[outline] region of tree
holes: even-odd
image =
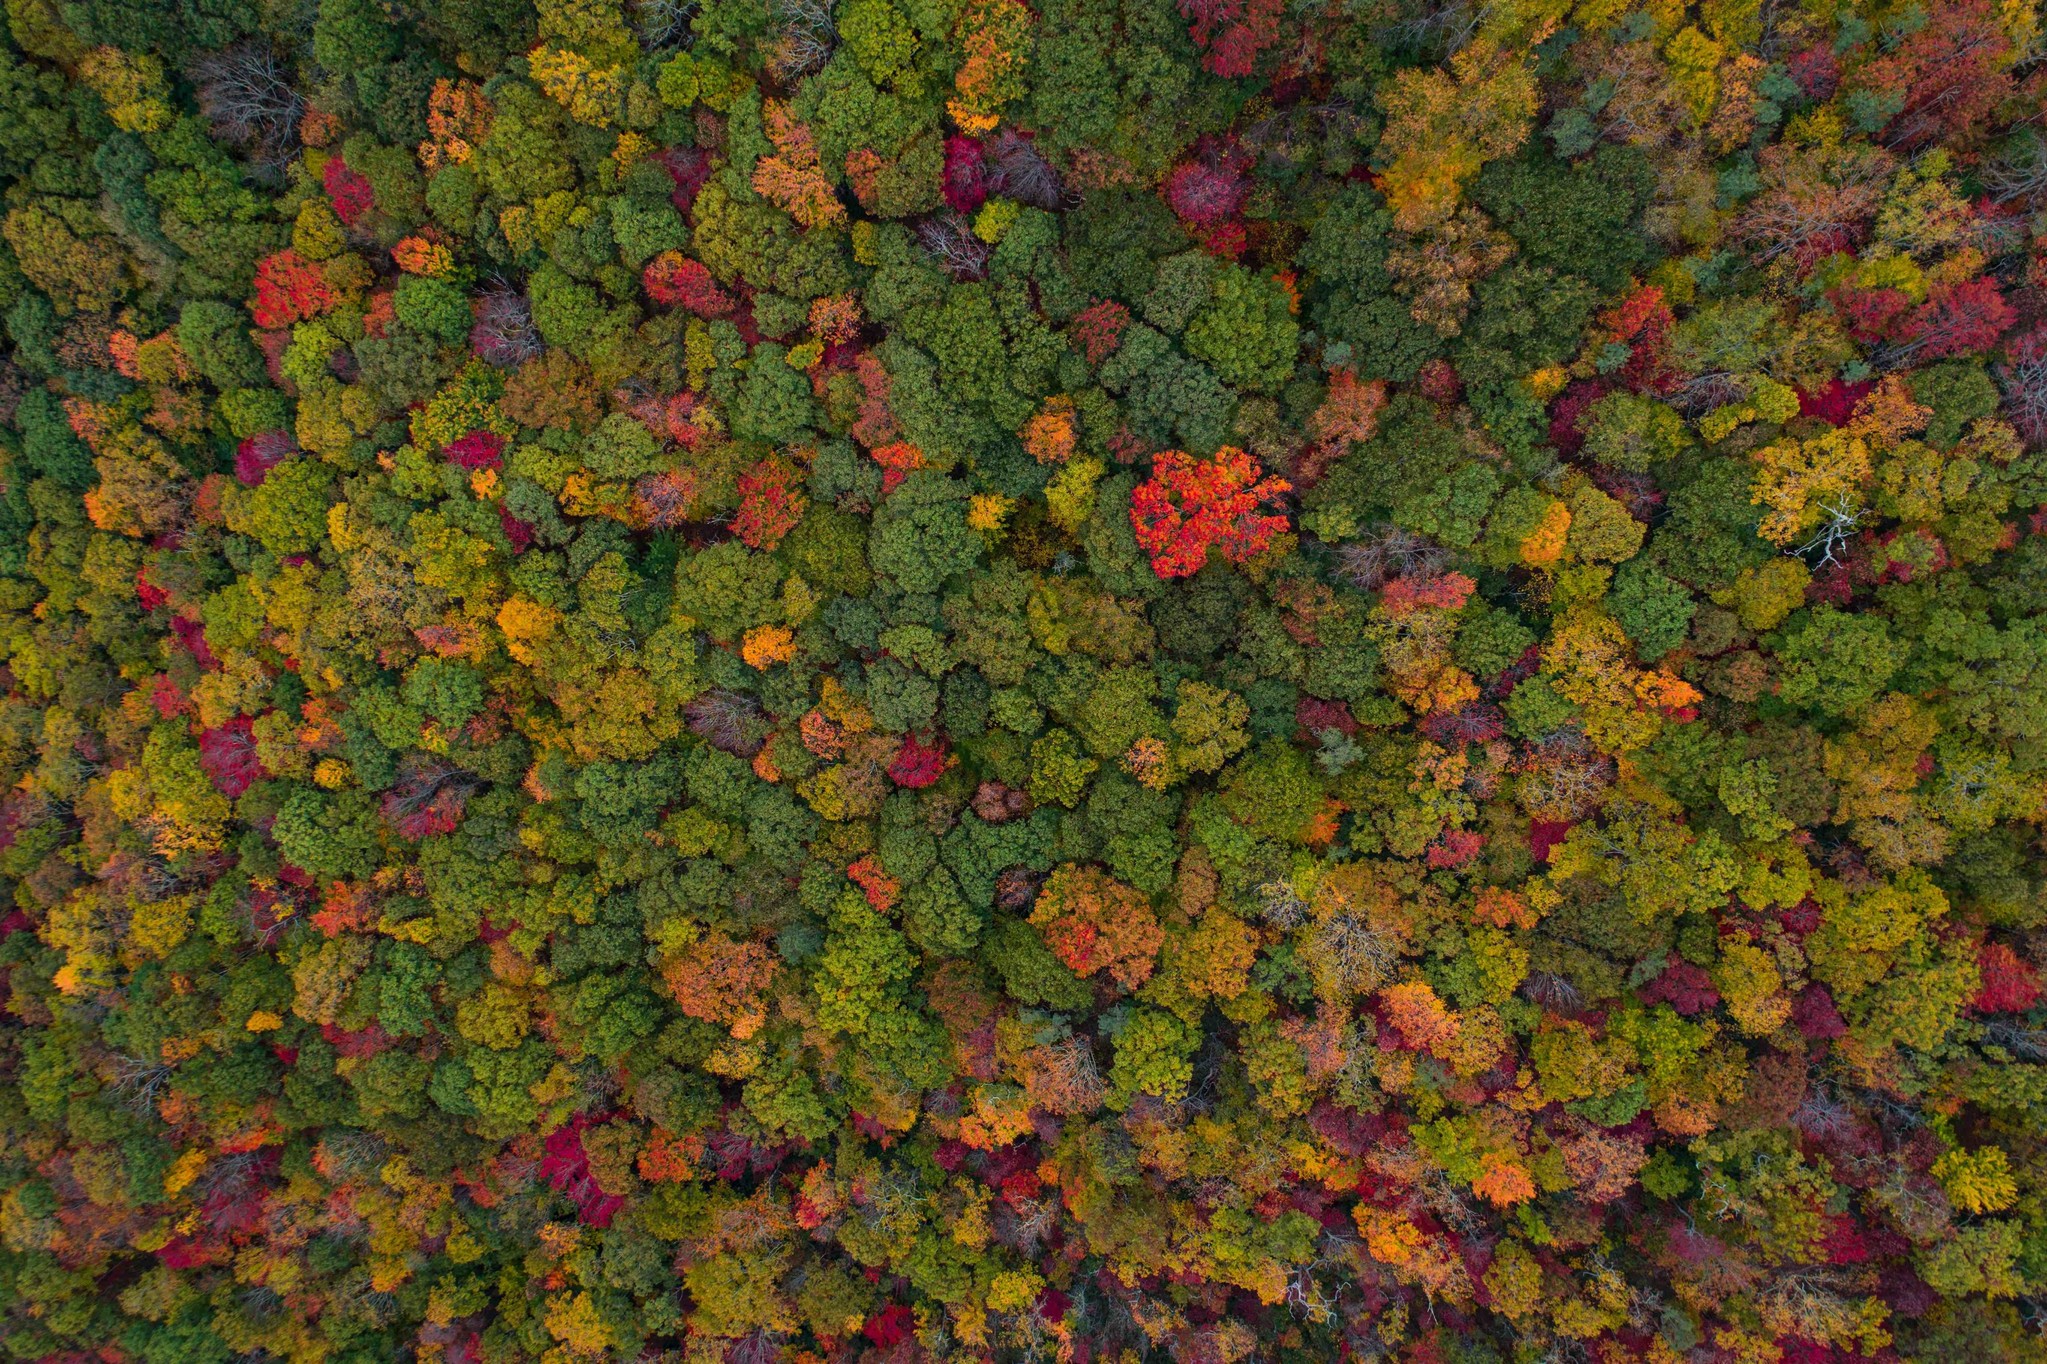
[[[966,507],[971,495],[963,485],[931,470],[912,473],[875,514],[867,551],[874,569],[909,592],[935,592],[950,579],[973,569],[981,554],[981,540],[966,526]]]
[[[663,251],[645,266],[642,277],[644,286],[650,298],[663,305],[681,305],[699,317],[712,318],[728,316],[736,305],[731,296],[721,288],[703,263],[678,251]]]
[[[390,61],[397,53],[401,36],[387,24],[379,11],[361,0],[320,0],[313,32],[313,56],[320,66],[341,75],[355,74]]]
[[[798,472],[783,461],[762,461],[740,475],[736,484],[742,502],[733,522],[735,534],[752,549],[773,551],[803,518],[807,503],[794,486]]]
[[[1654,166],[1638,149],[1606,143],[1581,163],[1561,162],[1532,144],[1516,157],[1492,162],[1473,182],[1470,197],[1512,237],[1521,253],[1534,263],[1584,277],[1603,290],[1616,290],[1650,257],[1652,248],[1640,228],[1640,217],[1653,199]]]
[[[1388,163],[1385,179],[1395,226],[1412,232],[1449,217],[1463,188],[1487,162],[1513,154],[1527,138],[1536,103],[1535,82],[1522,65],[1488,41],[1465,48],[1453,58],[1451,72],[1410,70],[1399,72],[1387,97],[1388,122],[1379,153]]]
[[[1905,646],[1893,638],[1881,619],[1848,615],[1822,603],[1804,621],[1787,628],[1782,654],[1787,667],[1779,692],[1790,704],[1810,706],[1833,717],[1848,715],[1880,697],[1905,658]]]
[[[1934,289],[1927,300],[1900,323],[1895,332],[1903,355],[1930,360],[1989,351],[2016,319],[2017,315],[2006,302],[1994,281],[1981,277]]]
[[[1255,276],[1241,267],[1232,265],[1217,274],[1209,302],[1195,313],[1187,325],[1184,343],[1189,354],[1210,364],[1227,384],[1256,391],[1270,391],[1291,375],[1298,342],[1298,327],[1293,318],[1293,301],[1275,280]]]
[[[887,1014],[902,1007],[903,989],[915,966],[902,935],[892,928],[858,895],[841,895],[833,905],[828,933],[815,982],[820,1021],[835,1031],[863,1034],[885,1024]]]
[[[1029,921],[1038,928],[1055,955],[1077,975],[1086,976],[1104,971],[1125,990],[1141,984],[1149,977],[1165,936],[1143,895],[1093,867],[1066,864],[1054,870],[1037,896]]]
[[[1640,473],[1682,454],[1690,443],[1679,415],[1663,403],[1624,392],[1614,392],[1596,400],[1581,420],[1585,434],[1585,453],[1600,464],[1631,473]]]
[[[776,155],[761,158],[755,165],[751,182],[756,191],[784,208],[801,225],[808,229],[844,224],[845,212],[823,175],[810,131],[793,118],[784,104],[769,100],[763,107],[768,134],[776,148]]]
[[[1234,447],[1223,447],[1211,461],[1198,461],[1179,451],[1166,451],[1154,461],[1152,477],[1133,491],[1130,516],[1140,546],[1152,556],[1153,570],[1162,578],[1188,577],[1202,566],[1211,547],[1219,550],[1225,558],[1239,562],[1257,555],[1286,524],[1285,517],[1263,511],[1291,489],[1287,481],[1263,474],[1256,460]]]
[[[685,1015],[726,1026],[741,1041],[755,1034],[767,1020],[763,995],[776,973],[776,960],[764,946],[755,942],[736,942],[717,933],[698,940],[665,967],[663,977]]]
[[[460,344],[469,336],[473,318],[467,298],[451,283],[445,280],[414,275],[402,279],[396,288],[393,301],[398,320],[419,333],[447,345]]]
[[[955,34],[964,58],[954,77],[955,97],[947,102],[947,111],[970,135],[991,132],[1004,105],[1023,94],[1033,16],[1027,8],[1013,0],[975,0],[961,10]]]
[[[310,457],[285,458],[270,469],[257,487],[231,495],[224,506],[229,527],[255,538],[267,548],[278,554],[306,554],[323,541],[332,486],[332,473]]]
[[[1892,97],[1887,137],[1896,145],[1915,148],[1936,140],[1964,145],[1979,135],[1983,119],[2012,86],[2007,67],[2011,52],[2008,36],[1999,28],[1988,5],[1974,3],[1962,5],[1941,32],[1920,32],[1893,53],[1870,64],[1857,81],[1873,94]]]
[[[1250,742],[1244,728],[1250,710],[1241,697],[1205,683],[1184,680],[1179,686],[1171,725],[1179,745],[1172,751],[1174,764],[1185,771],[1206,773],[1218,771]]]
[[[180,313],[177,334],[180,349],[204,378],[221,389],[259,387],[263,379],[262,359],[250,339],[242,313],[218,300],[198,299],[186,303]]]
[[[1106,1100],[1111,1108],[1127,1108],[1140,1094],[1174,1103],[1184,1096],[1193,1077],[1192,1056],[1195,1033],[1169,1013],[1146,1008],[1135,1013],[1116,1036],[1115,1056],[1109,1074],[1110,1087]]]
[[[321,315],[333,307],[338,300],[324,273],[300,256],[295,248],[288,248],[258,262],[255,280],[256,295],[250,311],[259,328],[278,328]]]
[[[0,223],[0,230],[27,280],[67,311],[100,311],[109,308],[127,289],[135,274],[124,253],[112,248],[89,214],[79,212],[77,201],[46,199],[12,209]]]

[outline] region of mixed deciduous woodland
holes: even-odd
[[[0,63],[0,1357],[37,1364],[994,1364],[1820,1364],[2047,1360],[2047,32],[2032,0],[4,0]]]

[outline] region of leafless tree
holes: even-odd
[[[1762,157],[1766,188],[1734,219],[1733,234],[1756,247],[1755,258],[1760,264],[1791,252],[1800,256],[1851,245],[1882,199],[1896,164],[1893,158],[1877,149],[1833,155],[1779,145],[1768,149]]]
[[[1375,29],[1375,39],[1383,46],[1416,49],[1446,58],[1464,48],[1475,35],[1487,9],[1466,0],[1408,0],[1394,8],[1394,15]]]
[[[159,1060],[138,1058],[122,1053],[116,1053],[109,1059],[108,1068],[112,1074],[112,1087],[134,1111],[145,1115],[153,1112],[156,1099],[173,1074],[173,1067]]]
[[[1670,395],[1670,402],[1687,415],[1696,416],[1717,407],[1743,399],[1748,393],[1748,383],[1735,371],[1718,370],[1689,377],[1681,381]]]
[[[2010,138],[1998,154],[1986,161],[1979,174],[1984,188],[1994,203],[2001,204],[2034,200],[2047,190],[2047,132],[2036,126],[2022,128]]]
[[[321,1140],[321,1149],[343,1179],[364,1173],[383,1163],[389,1152],[389,1147],[382,1139],[368,1132],[356,1129],[333,1129]]]
[[[1819,508],[1823,518],[1822,523],[1813,536],[1790,552],[1794,557],[1805,558],[1817,552],[1819,558],[1811,564],[1814,568],[1832,566],[1845,561],[1845,547],[1859,527],[1861,509],[1841,496],[1830,503],[1822,503]]]
[[[688,46],[692,38],[690,22],[700,8],[695,0],[636,0],[631,6],[631,17],[646,47],[657,50],[668,46]]]
[[[826,64],[839,42],[832,12],[832,0],[774,0],[772,7],[775,35],[767,57],[769,69],[777,81],[788,84]]]
[[[736,1340],[727,1348],[725,1356],[726,1364],[773,1364],[782,1357],[785,1335],[762,1327]]]
[[[1986,1025],[1984,1039],[1985,1044],[2001,1047],[2023,1060],[2032,1061],[2047,1060],[2047,1029],[2032,1028],[2007,1020],[1997,1020]]]
[[[238,1295],[238,1304],[243,1314],[252,1322],[259,1324],[274,1322],[281,1316],[286,1300],[275,1290],[263,1284],[245,1286]]]
[[[1325,1255],[1313,1262],[1296,1266],[1288,1280],[1284,1298],[1285,1304],[1294,1315],[1313,1323],[1325,1325],[1336,1320],[1338,1300],[1335,1290],[1324,1282],[1317,1272],[1339,1270],[1339,1264]]]
[[[1580,819],[1596,807],[1613,783],[1618,771],[1610,758],[1594,749],[1575,726],[1557,731],[1534,746],[1524,760],[1516,792],[1521,807],[1534,818],[1570,822]]]
[[[924,219],[916,228],[918,242],[934,260],[957,280],[964,281],[984,278],[993,247],[975,237],[963,216],[954,211]]]
[[[542,355],[544,347],[533,319],[530,304],[523,293],[505,284],[496,284],[479,294],[474,307],[474,322],[471,332],[471,348],[488,363],[505,368],[513,367]]]
[[[0,359],[0,422],[12,423],[19,406],[29,387],[27,375],[9,359]]]
[[[684,711],[685,720],[692,732],[714,747],[736,756],[750,758],[761,750],[766,727],[761,708],[752,697],[714,687],[689,702]]]
[[[994,137],[988,147],[986,157],[989,168],[989,187],[995,193],[1049,212],[1067,205],[1066,192],[1055,170],[1038,151],[1030,138],[1012,128],[1004,127]]]
[[[1377,590],[1395,578],[1428,575],[1439,571],[1449,563],[1449,553],[1427,536],[1388,524],[1375,527],[1358,540],[1341,546],[1336,551],[1337,575],[1361,590]]]
[[[298,129],[305,105],[293,82],[291,67],[267,42],[249,41],[198,56],[190,68],[200,109],[216,139],[242,149],[255,166],[272,173],[280,173],[297,147]]]
[[[2012,345],[2007,359],[1996,367],[1996,373],[2004,392],[2007,412],[2021,436],[2034,446],[2047,445],[2047,326],[2035,330]]]
[[[1062,1042],[1034,1050],[1033,1057],[1041,1076],[1032,1086],[1035,1103],[1065,1116],[1087,1114],[1099,1107],[1106,1089],[1093,1047],[1083,1038],[1069,1038]]]
[[[1583,1005],[1583,997],[1575,986],[1564,977],[1552,972],[1539,970],[1532,971],[1521,987],[1521,991],[1529,1001],[1549,1010],[1564,1013],[1574,1012]]]
[[[1854,1111],[1835,1093],[1823,1085],[1810,1091],[1792,1117],[1793,1123],[1809,1136],[1819,1137],[1841,1133],[1852,1127],[1854,1122]]]
[[[1331,977],[1345,994],[1367,994],[1390,976],[1399,959],[1395,943],[1360,916],[1340,913],[1320,922],[1310,931],[1307,953],[1315,975]]]
[[[1268,923],[1283,930],[1291,930],[1306,921],[1309,907],[1289,882],[1273,881],[1258,886],[1257,891],[1260,902],[1260,915]]]
[[[469,795],[485,784],[479,776],[443,758],[412,754],[403,762],[398,779],[385,795],[381,808],[386,818],[404,837],[419,838],[434,827],[449,828],[459,816]]]

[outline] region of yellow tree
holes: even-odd
[[[1414,233],[1450,219],[1465,187],[1486,162],[1512,155],[1526,141],[1539,100],[1536,83],[1525,61],[1485,39],[1468,45],[1451,60],[1451,70],[1409,68],[1398,73],[1383,98],[1388,118],[1380,149],[1389,162],[1381,181],[1398,230]]]

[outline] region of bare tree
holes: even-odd
[[[1780,144],[1767,149],[1761,157],[1766,188],[1733,220],[1734,235],[1756,246],[1755,258],[1760,264],[1789,253],[1805,258],[1850,246],[1881,201],[1895,166],[1895,159],[1875,148],[1830,153],[1815,149],[1802,150]]]
[[[1327,977],[1337,993],[1351,995],[1369,993],[1390,976],[1400,957],[1394,942],[1356,914],[1338,914],[1317,924],[1310,934],[1306,951],[1310,967],[1318,979]]]
[[[636,0],[631,6],[631,17],[646,47],[656,50],[672,46],[688,46],[693,38],[689,23],[700,8],[695,0]]]
[[[771,1364],[783,1357],[784,1334],[764,1328],[760,1328],[736,1340],[727,1348],[725,1356],[726,1364]]]
[[[146,1115],[153,1112],[156,1099],[172,1076],[173,1068],[160,1060],[140,1059],[124,1053],[117,1053],[109,1059],[108,1068],[112,1074],[112,1087],[134,1111]]]
[[[1257,888],[1261,917],[1268,923],[1283,930],[1290,930],[1304,923],[1308,915],[1309,906],[1289,882],[1281,880],[1264,883]]]
[[[766,56],[769,68],[776,80],[786,85],[826,64],[839,42],[832,11],[833,0],[773,0],[772,13],[775,24],[775,36]]]
[[[1487,9],[1462,0],[1409,0],[1391,8],[1392,14],[1375,28],[1374,38],[1382,46],[1413,49],[1446,59],[1466,46],[1475,35]]]
[[[2001,205],[2019,201],[2032,201],[2047,191],[2047,132],[2036,126],[2028,126],[2016,132],[1997,155],[1986,162],[1979,173],[1983,185],[1993,202]]]
[[[750,758],[761,750],[767,727],[760,705],[750,696],[713,687],[686,704],[684,715],[690,729],[712,746],[733,755]]]
[[[975,237],[963,216],[954,211],[926,219],[917,225],[916,233],[920,246],[958,281],[984,278],[993,247]]]
[[[985,156],[989,166],[989,187],[994,193],[1049,212],[1068,206],[1066,191],[1053,167],[1038,151],[1030,138],[1012,128],[1004,127],[992,139]]]
[[[1996,367],[1996,373],[2004,392],[2006,407],[2016,429],[2033,446],[2047,445],[2047,326],[2042,326],[2011,345],[2007,360]]]
[[[1575,986],[1565,978],[1553,972],[1538,970],[1532,971],[1521,987],[1521,992],[1530,1002],[1552,1011],[1565,1013],[1574,1012],[1583,1005],[1583,997]]]
[[[542,354],[544,347],[533,319],[530,304],[524,294],[508,285],[497,284],[480,293],[474,305],[474,322],[471,332],[471,348],[488,363],[505,368],[515,367]]]
[[[1821,525],[1812,537],[1789,552],[1792,556],[1802,558],[1818,552],[1819,557],[1812,567],[1834,566],[1845,561],[1845,547],[1858,528],[1862,511],[1843,496],[1830,503],[1821,503],[1819,509],[1823,518]]]
[[[1449,552],[1424,535],[1389,524],[1375,527],[1355,542],[1344,544],[1336,550],[1337,575],[1361,590],[1377,590],[1395,578],[1428,575],[1439,571],[1449,563]]]
[[[218,140],[240,147],[257,168],[279,174],[297,148],[299,125],[305,105],[293,82],[291,68],[266,42],[250,41],[200,55],[190,67],[200,109]]]

